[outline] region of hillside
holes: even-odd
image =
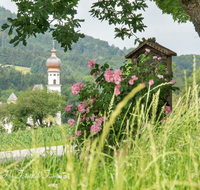
[[[117,47],[108,45],[108,42],[97,39],[86,35],[85,38],[80,39],[77,43],[72,45],[72,50],[65,53],[58,43],[55,43],[55,47],[57,51],[57,56],[61,59],[62,63],[61,71],[62,71],[61,79],[62,87],[62,93],[66,95],[68,100],[76,102],[76,98],[72,97],[70,93],[70,88],[73,83],[81,81],[86,81],[90,72],[87,65],[88,61],[92,58],[96,58],[98,63],[102,64],[106,62],[114,68],[118,68],[122,65],[125,60],[124,56],[134,49],[127,49],[125,48],[122,50]],[[27,40],[27,47],[20,44],[16,47],[9,43],[10,39],[14,36],[8,36],[7,31],[4,32],[0,31],[0,65],[12,65],[26,67],[30,68],[31,75],[26,74],[25,78],[32,76],[31,77],[35,80],[29,81],[28,84],[24,85],[24,79],[17,80],[18,84],[16,82],[12,83],[13,82],[6,83],[6,78],[2,79],[1,83],[6,85],[0,85],[0,97],[2,90],[13,89],[18,91],[22,90],[26,90],[26,88],[30,87],[37,82],[41,83],[46,86],[46,82],[42,82],[46,77],[47,68],[46,67],[46,60],[50,57],[51,53],[52,45],[52,37],[50,33],[46,33],[45,35],[40,34],[36,38],[32,37]],[[184,89],[184,71],[182,70],[187,70],[187,77],[190,77],[193,67],[193,55],[180,55],[182,56],[173,57],[173,62],[175,62],[176,66],[174,69],[174,79],[178,81],[176,85]],[[14,14],[2,7],[0,7],[0,25],[7,21],[6,20],[7,17],[15,17],[15,14]],[[42,79],[41,82],[35,79],[35,74],[41,74]],[[200,68],[200,57],[196,55],[197,61],[196,68]],[[7,71],[7,76],[9,79],[9,71]],[[91,78],[88,79],[92,80]]]

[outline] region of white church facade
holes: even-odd
[[[61,87],[62,85],[60,83],[60,73],[61,61],[56,55],[56,51],[53,46],[53,48],[51,51],[51,57],[47,59],[46,64],[46,65],[48,69],[47,71],[48,75],[48,81],[47,90],[50,91],[58,91],[61,95]],[[0,120],[0,124],[6,129],[8,133],[11,133],[12,126],[13,126],[12,122],[7,123],[7,121],[6,119],[3,121]],[[57,124],[60,125],[61,125],[61,111],[59,111],[55,119],[54,117],[52,122]],[[8,97],[7,103],[11,103],[9,102],[15,103],[17,100],[16,94],[12,93],[9,98]],[[32,125],[34,125],[33,120],[30,116],[27,121],[27,124]],[[42,84],[38,85],[35,85],[33,89],[33,90],[37,90],[37,88],[42,89],[44,89],[43,88]],[[50,122],[47,124],[50,125]]]

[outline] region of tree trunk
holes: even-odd
[[[195,29],[199,36],[200,38],[200,0],[180,0],[181,5],[182,3],[183,8],[190,17],[191,22],[194,24]]]

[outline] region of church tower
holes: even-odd
[[[47,89],[50,90],[56,90],[60,93],[61,93],[60,76],[60,72],[59,68],[61,67],[61,62],[59,58],[58,59],[56,55],[56,51],[53,46],[53,49],[51,51],[51,57],[47,59],[46,64],[46,65],[48,69],[47,74],[48,72],[48,82]]]
[[[60,77],[60,73],[61,61],[56,55],[56,50],[54,48],[54,41],[53,44],[53,49],[51,51],[51,57],[47,59],[46,64],[46,65],[48,69],[47,74],[48,72],[48,81],[47,90],[52,91],[58,91],[61,95],[61,90]],[[61,114],[60,110],[57,114],[57,118],[53,121],[55,122],[59,125],[61,125]]]

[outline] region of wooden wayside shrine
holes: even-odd
[[[141,44],[135,49],[125,56],[126,59],[131,59],[132,61],[132,63],[136,63],[137,64],[139,60],[138,59],[139,55],[145,53],[145,49],[149,49],[151,54],[154,56],[161,57],[160,63],[165,63],[166,68],[167,68],[170,75],[173,75],[172,68],[172,56],[177,56],[177,53],[176,53],[169,49],[161,45],[154,40],[147,40]],[[167,103],[172,109],[172,90],[169,90],[168,96],[167,99]]]

